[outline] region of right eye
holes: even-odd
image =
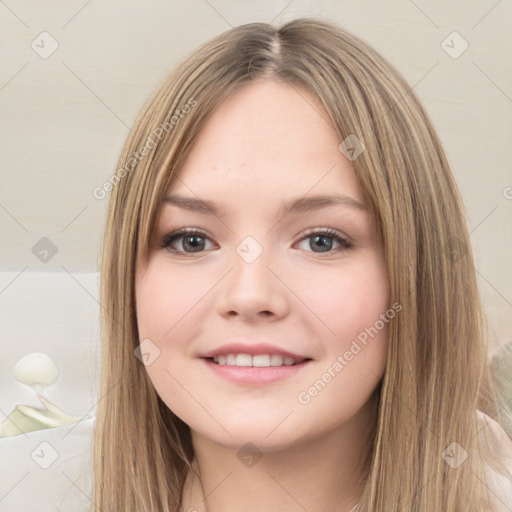
[[[211,241],[204,231],[193,228],[184,228],[167,234],[162,241],[161,247],[166,249],[170,252],[176,254],[192,254],[199,253],[205,250],[205,245],[206,241]],[[181,249],[177,249],[176,244],[179,248],[181,245]]]

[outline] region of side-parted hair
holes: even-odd
[[[289,21],[280,28],[262,22],[239,26],[219,35],[193,52],[166,77],[145,105],[131,129],[113,176],[102,249],[101,278],[102,371],[94,441],[95,480],[94,489],[95,511],[177,512],[180,508],[183,484],[194,454],[189,427],[168,409],[156,392],[141,361],[133,354],[139,345],[134,287],[137,262],[148,257],[165,191],[177,179],[180,168],[210,114],[234,91],[259,79],[273,79],[315,95],[326,112],[319,112],[335,129],[340,142],[354,134],[366,148],[352,163],[383,244],[390,282],[390,303],[400,303],[403,311],[389,322],[387,359],[384,375],[376,390],[377,419],[365,456],[365,479],[358,512],[493,511],[485,464],[495,464],[493,439],[477,420],[477,409],[501,423],[488,368],[485,319],[479,297],[464,208],[444,150],[424,107],[401,74],[365,42],[333,23],[320,19],[306,18]],[[446,462],[445,449],[455,441],[468,454],[467,460],[455,469]]]

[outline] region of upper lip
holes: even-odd
[[[254,343],[232,342],[211,350],[200,355],[200,357],[207,358],[217,357],[221,355],[236,354],[247,354],[252,356],[265,354],[276,355],[293,358],[296,361],[301,361],[306,359],[310,359],[308,356],[300,355],[271,344],[265,343]]]

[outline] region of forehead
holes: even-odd
[[[180,176],[170,187],[167,194],[176,193],[182,195],[210,198],[227,203],[239,202],[249,207],[286,197],[295,197],[309,194],[340,194],[347,195],[358,201],[363,202],[362,192],[351,163],[338,149],[340,140],[319,100],[307,90],[301,87],[288,85],[271,80],[261,80],[242,87],[226,99],[205,123],[180,171]]]

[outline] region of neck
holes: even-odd
[[[270,512],[286,510],[290,512],[324,512],[328,510],[334,512],[349,512],[358,502],[363,483],[364,460],[375,419],[373,407],[368,403],[336,430],[310,440],[296,442],[290,447],[254,453],[254,459],[241,457],[239,449],[225,447],[193,431],[192,438],[195,454],[192,466],[195,470],[188,473],[184,487],[182,511],[187,512],[219,512],[230,510],[241,512]]]

